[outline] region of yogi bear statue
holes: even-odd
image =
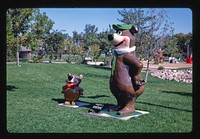
[[[117,101],[117,106],[109,109],[109,111],[117,111],[118,115],[123,115],[133,113],[135,110],[135,100],[143,93],[144,89],[144,80],[142,80],[141,75],[141,71],[143,67],[143,65],[136,56],[135,53],[136,46],[135,45],[136,40],[135,39],[134,33],[138,32],[137,28],[132,25],[121,25],[117,24],[112,26],[115,31],[116,29],[116,33],[108,35],[108,41],[114,46],[113,51],[112,67],[110,79],[110,89],[112,93],[115,97]]]

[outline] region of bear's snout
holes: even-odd
[[[108,40],[111,41],[113,40],[114,36],[113,34],[109,34],[108,36]]]

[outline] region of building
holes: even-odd
[[[19,53],[19,58],[24,59],[30,60],[31,58],[31,49],[28,48],[24,46],[20,46]]]

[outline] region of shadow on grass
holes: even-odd
[[[83,101],[77,100],[76,102],[82,103],[87,105],[82,105],[78,107],[82,107],[91,108],[96,104],[102,104],[105,106],[102,108],[107,109],[109,107],[114,106],[116,105],[110,104],[97,103],[99,102],[95,103],[94,103]],[[52,98],[52,100],[58,102],[58,104],[66,102],[65,101],[65,99],[56,98]]]
[[[65,101],[65,99],[55,98],[50,99],[59,103],[64,103]]]
[[[94,68],[100,69],[111,70],[111,68],[110,67],[100,66],[94,66]]]
[[[158,104],[156,104],[145,102],[136,101],[136,103],[146,104],[147,105],[159,107],[170,109],[183,111],[188,112],[192,112],[192,110],[182,109],[177,108],[173,107],[166,106]]]
[[[85,77],[88,77],[96,79],[100,78],[107,79],[110,77],[108,75],[104,75],[91,73],[87,73],[86,72]]]
[[[164,93],[168,93],[181,95],[186,96],[192,96],[192,93],[186,92],[180,92],[170,91],[166,91],[160,90]]]
[[[19,89],[15,86],[9,85],[7,85],[6,88],[7,91],[15,91],[15,89]]]
[[[110,69],[112,68],[105,66],[101,66],[91,65],[87,65],[88,67],[92,67],[98,69],[112,70]]]
[[[83,98],[90,98],[94,99],[102,97],[109,97],[111,96],[103,95],[96,95],[94,96],[80,96]]]

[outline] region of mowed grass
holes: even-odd
[[[20,68],[14,64],[7,64],[7,88],[6,101],[7,131],[11,133],[175,133],[179,132],[183,133],[192,131],[192,84],[180,83],[172,81],[160,80],[160,79],[149,76],[148,83],[146,83],[144,93],[136,100],[136,109],[150,112],[150,114],[131,119],[127,121],[122,121],[113,119],[93,117],[87,114],[89,109],[86,107],[82,107],[77,109],[60,107],[58,105],[59,103],[64,101],[64,97],[61,91],[61,87],[65,84],[65,80],[68,72],[75,74],[83,74],[84,77],[80,85],[84,90],[84,95],[79,98],[79,100],[85,102],[93,104],[94,103],[99,103],[111,105],[116,105],[116,101],[109,89],[109,82],[110,70],[102,68],[87,66],[88,65],[66,64],[40,64],[22,63]],[[144,73],[142,75],[144,78]]]

